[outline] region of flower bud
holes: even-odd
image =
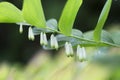
[[[68,57],[71,56],[73,56],[73,49],[71,43],[67,42],[65,44],[65,52]]]
[[[43,44],[46,45],[48,44],[46,34],[47,33],[43,33]]]
[[[43,45],[47,45],[48,43],[46,35],[46,33],[41,32],[40,35],[40,44]]]
[[[56,37],[54,37],[54,45],[55,49],[58,49],[59,45],[58,47],[58,42]]]
[[[53,49],[54,47],[54,37],[53,33],[50,37],[50,44]]]
[[[44,43],[43,32],[41,32],[40,35],[40,44],[43,45]]]
[[[58,47],[58,42],[56,37],[52,34],[50,38],[50,44],[52,48],[58,49],[59,45]]]
[[[19,32],[22,33],[23,33],[23,24],[21,23],[20,25]]]
[[[72,57],[74,52],[73,51],[72,45],[73,44],[69,43],[70,53],[71,58]]]
[[[83,55],[83,59],[86,60],[86,51],[84,47],[82,47]]]
[[[77,56],[78,58],[81,62],[86,60],[86,52],[84,47],[81,48],[78,44],[77,49]]]
[[[28,34],[29,41],[30,40],[34,40],[35,39],[34,34],[31,27],[29,27]]]

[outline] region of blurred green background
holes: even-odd
[[[62,49],[58,51],[47,51],[43,50],[39,43],[39,36],[36,36],[36,37],[35,41],[29,41],[27,37],[28,26],[24,27],[24,31],[23,34],[19,34],[19,26],[15,24],[2,24],[4,23],[0,24],[0,59],[1,63],[0,70],[0,80],[10,80],[8,79],[14,80],[13,77],[16,80],[120,80],[120,71],[119,66],[120,68],[120,61],[119,57],[120,52],[119,48],[100,48],[101,54],[102,52],[102,57],[96,57],[95,55],[97,48],[87,48],[87,53],[89,57],[90,61],[82,63],[74,61],[74,59],[72,58],[67,58]],[[74,28],[77,28],[84,32],[95,29],[96,24],[100,13],[104,5],[106,0],[83,0],[83,4],[81,8],[80,9],[75,21]],[[63,8],[67,0],[42,0],[45,15],[47,20],[51,18],[54,18],[58,20],[61,14]],[[120,0],[113,0],[113,2],[109,16],[104,28],[110,31],[115,30],[120,30]],[[12,3],[20,9],[22,9],[22,5],[23,1],[21,0],[0,0],[1,1],[7,1]]]

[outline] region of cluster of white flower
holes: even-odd
[[[84,47],[80,47],[80,45],[77,46],[76,54],[79,61],[85,61],[86,59],[86,52]],[[71,56],[75,55],[74,54],[73,47],[72,49],[72,44],[68,42],[66,42],[65,45],[65,52],[68,57]]]
[[[58,47],[58,42],[56,37],[52,34],[50,37],[50,44],[51,48],[55,48],[57,50],[59,46]],[[40,44],[43,45],[48,45],[47,36],[46,38],[46,33],[42,32],[40,34]],[[34,35],[33,31],[31,27],[29,27],[28,36],[28,37],[30,40],[34,40]]]
[[[77,46],[76,55],[79,61],[85,61],[86,59],[86,52],[84,47],[80,47],[80,45]],[[70,57],[74,56],[74,51],[71,43],[70,42],[66,42],[65,45],[65,52],[68,57],[69,57],[72,56]],[[53,48],[57,50],[59,47],[58,42],[56,37],[52,34],[50,37],[50,44],[51,48]],[[48,45],[47,36],[46,38],[46,33],[45,32],[41,32],[40,35],[40,44],[43,45]],[[31,27],[29,27],[28,34],[29,41],[30,40],[34,40],[35,39],[33,31]],[[23,32],[23,28],[21,23],[20,25],[20,29],[19,30],[21,34]]]

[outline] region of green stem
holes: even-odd
[[[106,46],[111,46],[120,47],[120,46],[115,45],[110,43],[104,42],[97,42],[93,40],[89,40],[81,37],[77,37],[77,36],[72,35],[69,37],[71,37],[84,41],[91,42],[95,44],[100,44]],[[48,29],[60,34],[62,34],[60,31],[52,29],[49,27],[45,27]]]

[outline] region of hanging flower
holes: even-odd
[[[57,48],[58,50],[58,42],[56,37],[54,37],[54,42],[55,46],[54,44],[56,50]]]
[[[81,62],[86,60],[86,52],[84,47],[80,47],[78,44],[77,49],[77,53],[76,51],[78,59],[81,61]]]
[[[43,32],[41,32],[40,35],[40,44],[43,45],[44,43]]]
[[[40,34],[40,44],[43,45],[47,45],[48,43],[46,35],[46,33],[42,32]]]
[[[23,24],[21,23],[20,25],[19,32],[22,33],[23,33]]]
[[[48,44],[46,34],[47,33],[43,33],[43,44],[46,45]]]
[[[50,37],[50,44],[53,49],[54,46],[54,37],[53,33]]]
[[[35,39],[33,31],[31,27],[29,27],[28,34],[29,41],[30,40],[34,40]]]
[[[68,57],[71,56],[73,56],[73,52],[74,54],[73,49],[71,43],[67,42],[65,44],[65,52]]]
[[[58,49],[59,45],[58,47],[58,42],[56,37],[52,34],[50,38],[50,44],[52,48]]]

